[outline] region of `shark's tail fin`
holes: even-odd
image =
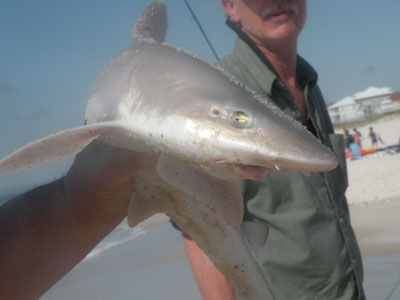
[[[160,1],[157,1],[152,3],[146,8],[138,19],[132,30],[132,39],[152,39],[159,42],[164,42],[165,40],[168,26],[167,13],[167,6]]]

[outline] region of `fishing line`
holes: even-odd
[[[395,292],[400,283],[400,270],[398,274],[399,275],[396,282],[395,283],[393,287],[388,295],[385,299],[386,300],[390,300]]]
[[[184,2],[200,30],[214,55],[218,62],[219,60],[219,58],[215,50],[207,36],[201,25],[194,12],[189,4],[187,0],[184,0]]]

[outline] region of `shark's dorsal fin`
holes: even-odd
[[[159,42],[164,42],[165,40],[168,26],[167,11],[167,6],[160,1],[157,1],[152,3],[146,8],[138,19],[132,30],[132,39],[152,39]]]

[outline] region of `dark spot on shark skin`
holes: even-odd
[[[152,137],[153,136],[152,133],[149,133],[149,136]]]
[[[161,138],[164,138],[163,134],[161,134]]]

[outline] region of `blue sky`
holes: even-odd
[[[0,105],[0,157],[4,156],[25,143],[65,128],[82,125],[86,102],[97,74],[109,59],[129,44],[131,27],[145,6],[152,1],[138,0],[87,0],[83,1],[39,0],[2,0],[0,14]],[[299,53],[313,65],[319,74],[319,83],[328,103],[336,101],[372,86],[389,86],[395,91],[400,91],[400,41],[398,31],[400,27],[400,0],[360,0],[356,1],[342,0],[308,0],[308,21],[300,38]],[[216,61],[182,0],[165,0],[169,10],[169,21],[168,42],[188,49],[211,61]],[[224,14],[218,0],[189,0],[220,57],[230,53],[236,36],[224,25]],[[64,174],[67,163],[59,163],[9,175],[0,175],[0,193],[13,187],[42,182]]]

